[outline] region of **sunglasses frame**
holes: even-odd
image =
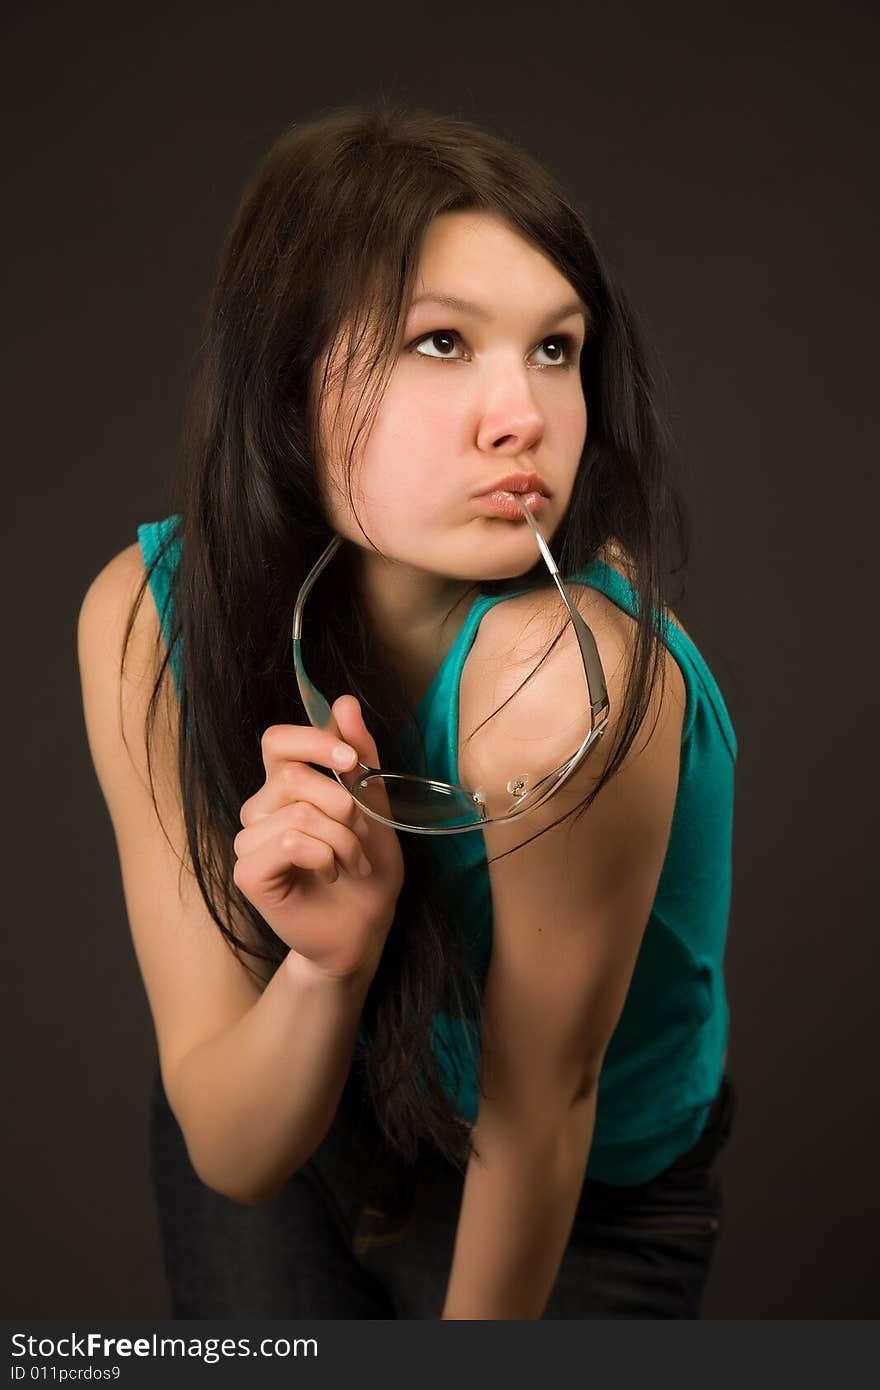
[[[556,587],[565,605],[578,638],[590,701],[591,729],[575,753],[528,790],[528,775],[512,778],[507,784],[507,792],[517,798],[508,812],[500,816],[488,817],[481,790],[406,773],[391,773],[366,765],[359,759],[356,767],[347,774],[356,776],[352,787],[346,784],[338,771],[331,769],[334,775],[367,815],[386,826],[411,833],[440,835],[465,833],[494,824],[507,823],[527,814],[546,802],[578,768],[592,747],[604,733],[610,709],[605,678],[594,635],[564,590],[555,560],[531,513],[518,494],[513,494],[529,525]],[[479,811],[480,819],[462,826],[424,826],[403,823],[383,816],[358,797],[358,787],[371,777],[380,777],[387,781],[400,780],[417,781],[434,790],[463,794]],[[298,686],[306,713],[313,727],[325,729],[334,719],[329,704],[306,675],[301,656],[301,630],[305,601],[313,585],[342,544],[343,538],[337,535],[326,548],[302,584],[295,603],[292,628],[294,666]]]

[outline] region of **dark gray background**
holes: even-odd
[[[553,168],[582,206],[606,256],[632,297],[668,371],[696,529],[689,587],[677,610],[720,681],[739,739],[733,897],[727,965],[732,1021],[730,1066],[740,1090],[739,1123],[723,1162],[729,1212],[704,1310],[715,1318],[870,1317],[877,1312],[876,910],[875,677],[864,654],[877,641],[868,590],[876,553],[877,455],[873,428],[877,207],[869,172],[875,154],[877,30],[869,5],[564,4],[472,9],[456,1],[433,6],[282,5],[17,8],[7,12],[4,139],[6,296],[4,586],[7,653],[3,1013],[6,1035],[4,1314],[54,1317],[166,1315],[167,1311],[147,1169],[147,1098],[155,1041],[128,931],[112,832],[85,744],[76,663],[75,620],[87,583],[143,522],[164,516],[187,365],[222,235],[256,160],[290,121],[383,92],[474,119],[524,145]]]

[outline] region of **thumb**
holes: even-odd
[[[339,697],[330,708],[342,739],[356,750],[361,761],[371,768],[378,768],[378,752],[374,739],[367,729],[363,718],[360,703],[355,696],[348,694]]]
[[[380,762],[377,747],[374,739],[366,727],[358,698],[348,694],[339,697],[330,708],[341,736],[357,753],[362,763],[375,770],[379,770]],[[386,789],[380,780],[370,790],[361,792],[365,804],[381,815],[392,819],[391,808]],[[380,832],[379,839],[384,835],[395,836],[393,829],[384,830],[371,821],[369,832],[371,841],[373,833]],[[337,774],[345,784],[353,784],[359,769],[354,769],[352,773],[344,772]]]

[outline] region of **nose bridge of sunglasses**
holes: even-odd
[[[524,795],[531,781],[531,776],[527,773],[521,773],[508,781],[506,785],[506,789],[509,794],[519,798]]]

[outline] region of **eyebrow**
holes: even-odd
[[[460,313],[468,314],[482,321],[491,320],[491,314],[483,307],[475,303],[454,296],[432,292],[427,292],[412,301],[410,310],[423,303],[433,303]],[[584,320],[585,326],[589,326],[590,316],[587,307],[580,298],[576,298],[562,305],[556,310],[546,315],[541,324],[542,328],[574,314],[579,314]]]

